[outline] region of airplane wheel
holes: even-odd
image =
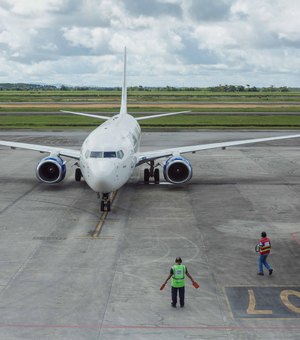
[[[145,184],[149,184],[150,173],[149,169],[144,169],[144,182]]]
[[[111,203],[112,202],[108,201],[107,202],[101,201],[100,211],[102,212],[107,211],[108,213],[111,209]]]
[[[160,178],[159,169],[155,169],[154,172],[154,182],[155,184],[159,184]]]
[[[79,182],[81,180],[82,174],[80,169],[78,167],[75,171],[75,181]]]

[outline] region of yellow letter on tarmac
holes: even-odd
[[[259,314],[257,315],[268,314],[272,314],[272,310],[257,310],[255,309],[256,303],[255,294],[254,296],[254,291],[251,289],[248,290],[249,298],[249,305],[247,309],[247,313],[252,315]]]
[[[290,295],[294,295],[300,298],[300,293],[299,291],[291,290],[284,290],[280,293],[280,297],[285,306],[290,310],[295,313],[300,313],[300,307],[297,307],[292,304],[288,299]]]

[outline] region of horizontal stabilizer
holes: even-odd
[[[182,111],[180,112],[166,113],[154,115],[147,116],[141,117],[135,117],[135,119],[139,121],[140,120],[144,120],[153,118],[157,118],[166,116],[170,116],[175,115],[187,113],[192,112],[190,111]]]
[[[103,120],[107,120],[111,118],[112,117],[102,116],[96,115],[84,113],[70,111],[66,111],[60,110],[60,112],[73,114],[76,115],[85,116],[89,117]]]

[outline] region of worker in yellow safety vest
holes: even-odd
[[[185,275],[190,278],[195,288],[198,288],[199,286],[194,280],[190,274],[189,274],[186,266],[182,264],[182,259],[178,256],[175,261],[175,265],[173,265],[170,271],[170,273],[165,282],[162,286],[165,286],[170,278],[171,278],[171,286],[172,304],[171,302],[172,307],[176,308],[178,291],[179,293],[180,307],[184,307],[185,289]]]

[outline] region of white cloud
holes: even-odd
[[[46,0],[40,1],[26,0],[0,0],[0,55],[1,65],[0,82],[21,82],[65,83],[77,85],[85,85],[116,86],[120,85],[122,76],[122,52],[125,44],[128,48],[129,76],[129,85],[166,85],[205,86],[222,83],[249,83],[259,86],[268,85],[270,80],[276,85],[299,86],[300,72],[300,49],[299,26],[300,4],[298,0],[264,0],[222,0],[218,1],[198,0],[100,0]]]
[[[62,31],[64,32],[63,35],[68,42],[73,46],[81,46],[95,51],[101,47],[101,46],[108,41],[110,32],[109,33],[109,29],[105,28],[98,27],[94,28],[78,27],[73,27],[69,28],[63,28]]]

